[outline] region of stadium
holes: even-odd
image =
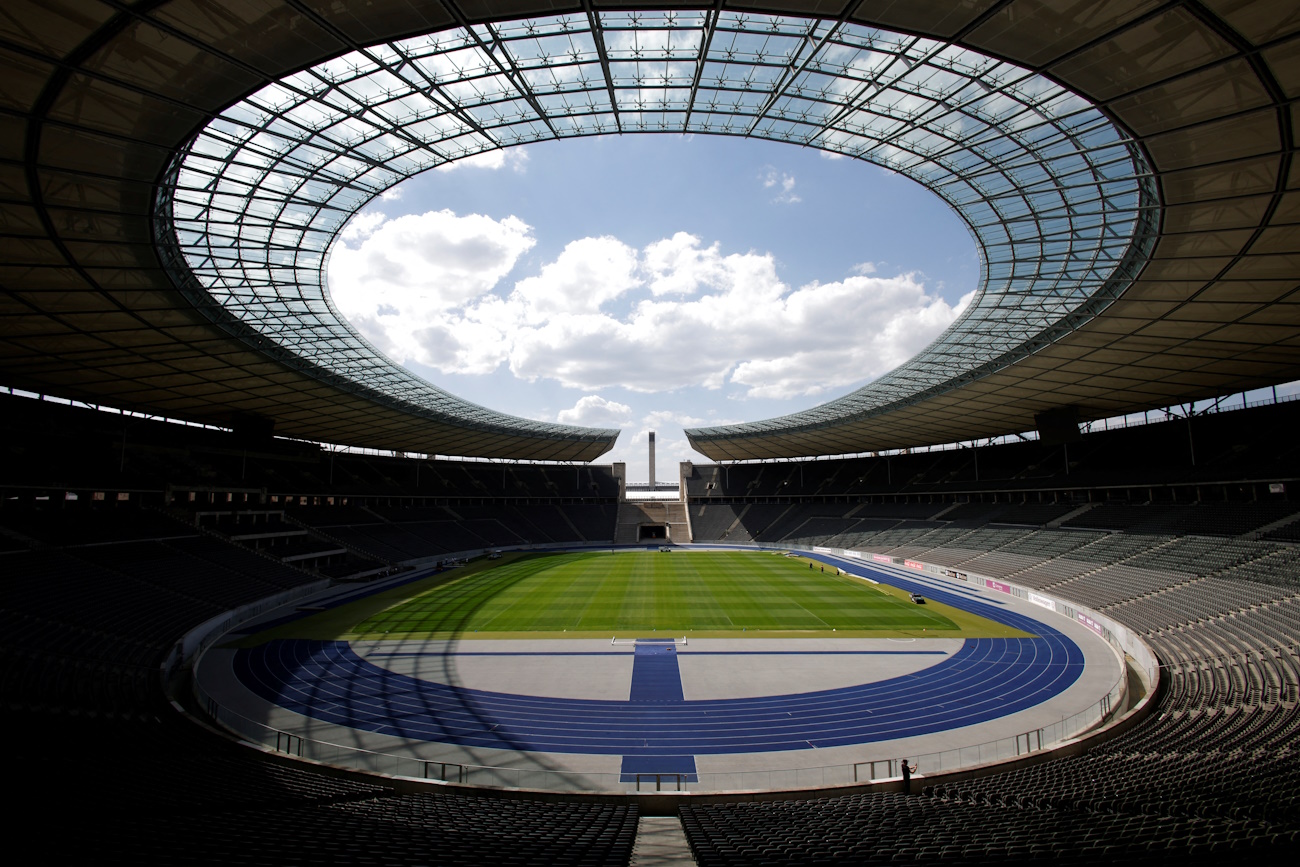
[[[5,7],[3,32],[4,295],[0,560],[5,566],[4,696],[22,828],[68,858],[137,863],[981,863],[1043,859],[1163,863],[1279,854],[1297,841],[1300,621],[1299,404],[1276,388],[1300,378],[1300,171],[1295,163],[1300,11],[1278,0],[765,3],[409,2],[19,2]],[[358,210],[406,178],[457,160],[537,141],[657,133],[744,137],[813,148],[883,167],[922,184],[958,213],[979,247],[981,287],[961,316],[919,355],[847,395],[790,416],[687,430],[693,449],[715,463],[682,463],[669,497],[645,498],[623,464],[600,464],[620,432],[530,420],[472,404],[394,364],[339,314],[324,284],[331,246]]]

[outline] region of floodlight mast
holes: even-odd
[[[653,493],[656,489],[655,446],[656,443],[654,430],[648,433],[648,471],[649,491]]]

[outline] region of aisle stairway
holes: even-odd
[[[639,528],[644,525],[668,525],[668,542],[685,543],[690,541],[690,534],[685,504],[680,502],[662,502],[650,501],[636,502],[627,501],[620,503],[614,541],[616,545],[633,545],[640,541]]]
[[[680,819],[675,816],[640,816],[629,867],[693,867],[697,864],[691,853]]]

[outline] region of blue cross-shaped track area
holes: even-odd
[[[958,651],[920,671],[875,682],[826,690],[746,698],[684,700],[674,647],[657,644],[638,646],[628,701],[563,698],[494,692],[429,681],[387,670],[359,656],[346,641],[275,640],[236,652],[233,669],[243,685],[265,700],[313,719],[384,735],[470,747],[557,753],[678,756],[799,750],[854,745],[930,734],[1001,718],[1036,706],[1063,692],[1078,679],[1084,669],[1084,654],[1072,640],[1043,622],[965,594],[949,593],[928,583],[914,587],[929,597],[1031,633],[1033,637],[966,639]],[[910,590],[907,580],[874,572],[875,578]]]

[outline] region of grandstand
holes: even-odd
[[[2,24],[5,308],[0,405],[0,559],[5,577],[3,675],[18,810],[14,823],[67,858],[130,863],[636,863],[648,813],[677,815],[696,863],[980,863],[1037,859],[1170,863],[1234,852],[1271,857],[1300,841],[1295,740],[1300,728],[1299,402],[1283,401],[1077,435],[1088,421],[1241,393],[1297,378],[1295,96],[1300,90],[1300,13],[1288,2],[1073,2],[664,4],[681,9],[632,15],[618,3],[290,2],[213,6],[197,2],[18,4],[7,7]],[[363,582],[493,548],[632,543],[653,523],[680,541],[865,552],[1049,593],[1098,611],[1140,634],[1161,659],[1161,687],[1149,716],[1063,757],[923,780],[909,796],[894,781],[835,790],[654,799],[506,792],[343,772],[235,743],[185,702],[184,635],[241,607],[267,611],[342,581]],[[984,255],[984,290],[968,314],[912,362],[847,397],[792,417],[689,432],[695,447],[718,465],[683,465],[681,502],[629,517],[620,467],[594,464],[618,433],[531,421],[470,405],[392,365],[331,311],[320,280],[324,253],[348,217],[388,186],[447,159],[563,135],[656,131],[745,134],[836,151],[908,174],[944,197],[970,224]],[[431,32],[476,43],[519,114],[442,101],[441,139],[426,140],[392,120],[384,153],[328,135],[307,90],[279,104],[240,102],[331,57]],[[633,112],[642,85],[605,37],[616,30],[691,30],[668,86],[681,100]],[[880,78],[875,115],[800,76],[849,76],[820,52],[868,45],[935,82]],[[572,93],[533,93],[551,58],[535,34],[575,34],[595,81],[587,111],[571,111]],[[303,144],[251,155],[290,119],[337,159],[330,168],[298,162]],[[432,39],[353,56],[350,75],[365,77],[404,52],[440,50]],[[718,112],[706,71],[759,96]],[[793,45],[778,63],[746,54],[750,38]],[[891,116],[904,97],[928,100],[926,113]],[[956,110],[979,129],[965,140],[945,117]],[[256,116],[243,139],[221,123]],[[1027,112],[1040,136],[1017,134]]]

